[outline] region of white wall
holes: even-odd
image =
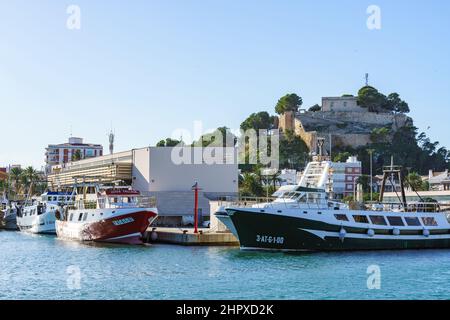
[[[322,111],[358,111],[362,112],[367,110],[357,105],[357,98],[353,97],[325,97],[323,98],[322,99]]]
[[[174,148],[166,147],[151,147],[134,151],[133,186],[140,191],[159,192],[190,191],[196,180],[205,193],[238,193],[238,166],[236,156],[232,164],[194,164],[194,159],[193,150],[199,152],[203,148],[183,148],[183,152],[191,153],[190,164],[177,164],[172,161],[172,152]],[[226,148],[233,150],[235,148]]]

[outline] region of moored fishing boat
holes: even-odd
[[[143,234],[151,223],[157,218],[157,209],[153,198],[141,196],[139,192],[128,188],[103,188],[99,185],[95,185],[96,192],[95,196],[96,200],[86,201],[86,196],[78,197],[74,204],[70,206],[66,206],[62,213],[56,216],[56,230],[58,237],[71,240],[104,242],[130,244],[141,244]]]
[[[17,225],[21,231],[26,232],[40,234],[56,234],[55,222],[56,220],[56,214],[62,211],[62,206],[72,202],[72,197],[71,193],[57,192],[46,192],[39,199],[27,201],[22,208],[18,211],[17,218]]]
[[[218,219],[228,226],[239,240],[241,249],[287,251],[306,251],[408,249],[450,248],[450,213],[444,210],[439,204],[419,202],[407,204],[402,182],[402,196],[396,204],[381,203],[372,205],[366,210],[351,210],[344,204],[329,200],[325,189],[300,186],[281,195],[275,201],[258,203],[247,201],[221,208],[216,215]],[[385,170],[385,179],[395,173],[401,178],[401,168],[392,167]]]
[[[0,221],[3,228],[7,230],[11,230],[14,231],[18,229],[17,224],[17,217],[18,207],[16,203],[11,202],[8,198],[5,193],[1,202],[1,221]]]

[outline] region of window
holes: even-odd
[[[382,216],[369,216],[370,220],[371,220],[372,224],[377,225],[387,225],[385,218]]]
[[[437,226],[437,223],[433,217],[423,217],[422,220],[425,226]]]
[[[405,217],[405,220],[408,226],[421,226],[420,220],[416,217]]]
[[[70,216],[69,220],[72,221],[73,219],[73,213],[71,213]]]
[[[81,221],[83,216],[83,213],[80,213],[78,219],[78,221]]]
[[[337,220],[344,221],[349,221],[348,217],[344,214],[336,214],[334,215]]]
[[[344,107],[347,107],[347,102],[344,101],[343,103]]]
[[[363,215],[353,215],[354,221],[358,223],[369,223],[367,216]]]
[[[394,216],[388,216],[387,218],[389,222],[390,225],[393,226],[404,226],[404,224],[401,218],[402,217]]]
[[[86,221],[88,214],[89,213],[84,213],[83,217],[83,221]]]

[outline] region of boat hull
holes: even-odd
[[[3,222],[4,228],[6,230],[16,231],[18,230],[17,221],[17,217],[16,213],[10,213],[5,215],[3,218]]]
[[[296,251],[336,251],[369,250],[431,249],[450,248],[450,235],[447,230],[440,230],[427,236],[421,234],[422,230],[418,230],[416,234],[404,235],[395,235],[389,230],[382,234],[368,235],[368,229],[363,227],[357,228],[347,228],[345,236],[340,233],[342,226],[304,218],[235,209],[226,209],[229,215],[239,238],[241,249],[246,250]]]
[[[128,244],[142,244],[142,235],[157,216],[157,212],[150,210],[136,210],[132,212],[119,212],[122,210],[116,209],[117,213],[112,217],[97,221],[87,222],[56,221],[56,232],[59,238],[83,241],[89,241]]]
[[[28,216],[24,217],[17,217],[17,225],[20,231],[29,233],[38,234],[56,234],[56,230],[55,223],[56,219],[55,216],[55,212],[48,212],[41,215]]]

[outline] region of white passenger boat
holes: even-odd
[[[24,232],[39,234],[56,234],[55,222],[57,213],[62,211],[62,206],[73,203],[71,193],[55,192],[48,192],[41,195],[40,199],[31,200],[26,202],[22,209],[18,211],[17,220],[17,224],[20,230]]]
[[[73,206],[67,206],[61,215],[57,215],[56,228],[57,235],[61,238],[82,241],[90,241],[129,244],[141,244],[142,240],[143,234],[151,223],[157,218],[157,211],[156,204],[153,198],[141,196],[139,192],[126,187],[121,187],[105,188],[99,185],[94,185],[96,191],[94,200],[86,200],[86,194],[78,195]]]

